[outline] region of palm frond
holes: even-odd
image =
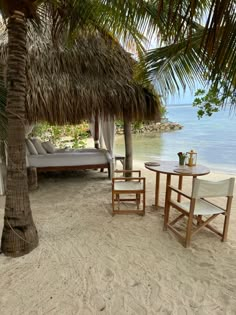
[[[173,0],[168,2],[160,1],[158,8],[159,14],[167,13],[167,19],[166,28],[169,35],[172,31],[176,42],[182,42],[183,38],[183,35],[191,41],[192,37],[194,37],[194,22],[197,21],[204,17],[205,22],[201,40],[199,44],[201,54],[200,57],[203,62],[208,65],[208,70],[209,80],[216,83],[222,79],[226,79],[229,85],[229,89],[235,88],[236,82],[235,74],[236,72],[236,61],[235,57],[236,51],[236,5],[235,1],[229,0],[196,1],[196,0],[185,1],[181,0]]]
[[[151,50],[145,55],[144,54],[138,67],[137,76],[146,80],[154,80],[158,90],[163,95],[171,94],[180,90],[180,86],[184,91],[187,85],[191,89],[193,89],[198,81],[203,83],[203,75],[206,71],[207,67],[201,62],[200,55],[200,49],[199,49],[202,37],[203,30],[200,26],[192,37],[190,43],[189,39],[185,39],[180,42]]]
[[[93,1],[87,0],[78,0],[76,1],[68,0],[62,11],[61,8],[54,6],[50,8],[55,11],[60,12],[57,23],[57,27],[54,29],[60,29],[58,25],[68,26],[71,37],[76,39],[76,34],[82,30],[80,29],[93,30],[99,30],[100,33],[109,33],[111,34],[124,43],[134,43],[138,49],[144,50],[143,43],[147,35],[150,39],[158,30],[157,17],[157,13],[156,9],[153,5],[154,1],[145,1],[143,0],[139,1],[129,0],[125,1],[117,0],[113,1],[97,0]]]

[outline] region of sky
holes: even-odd
[[[191,104],[193,102],[194,98],[194,93],[192,92],[188,89],[186,89],[185,93],[182,89],[182,91],[180,91],[180,95],[179,96],[177,92],[175,95],[173,95],[169,96],[166,101],[166,105],[183,104]]]

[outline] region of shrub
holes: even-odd
[[[42,141],[46,141],[50,140],[53,143],[59,148],[67,146],[73,148],[84,148],[87,143],[87,139],[90,135],[88,123],[84,121],[82,124],[76,125],[53,126],[52,126],[47,123],[41,123],[36,126],[33,131],[31,135],[39,137]]]

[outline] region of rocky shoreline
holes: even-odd
[[[146,123],[139,126],[138,129],[134,124],[132,127],[132,133],[141,133],[160,132],[165,132],[179,130],[183,128],[183,126],[178,123],[174,122],[170,122],[166,121],[168,122],[160,122]],[[116,130],[116,134],[122,134],[124,133],[123,128],[124,127],[117,127]]]

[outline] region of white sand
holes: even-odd
[[[79,314],[83,315],[94,314],[147,315],[166,314],[199,314],[236,315],[236,193],[233,206],[228,238],[228,242],[222,243],[219,237],[209,231],[203,231],[194,237],[191,248],[185,249],[170,231],[163,233],[163,211],[153,210],[155,174],[147,170],[142,170],[147,179],[147,214],[143,217],[136,215],[111,216],[111,183],[105,174],[92,171],[82,171],[76,176],[65,176],[41,179],[39,189],[31,193],[31,202],[34,220],[38,229],[40,244],[36,249],[26,256],[14,259],[0,255],[0,315],[35,314]],[[0,197],[0,229],[2,231],[4,197]],[[211,174],[203,177],[210,179],[222,179],[230,176],[222,174]],[[162,180],[161,203],[164,196],[164,180]],[[137,164],[138,168],[144,164]],[[219,220],[218,225],[223,221]]]

